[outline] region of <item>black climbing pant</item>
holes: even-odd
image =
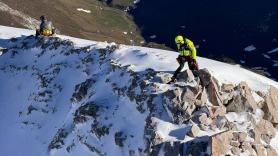
[[[181,56],[179,55],[177,59],[178,63],[180,64],[176,71],[175,72],[173,76],[174,79],[176,79],[178,74],[179,74],[184,67],[184,66],[187,61],[190,70],[195,71],[195,70],[199,70],[198,63],[197,64],[196,60],[193,59],[189,56]]]

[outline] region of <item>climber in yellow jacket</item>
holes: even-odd
[[[36,38],[39,38],[37,37],[41,35],[44,36],[51,36],[55,34],[55,30],[56,30],[51,21],[47,20],[45,16],[44,15],[40,17],[41,23],[39,29],[36,30]]]
[[[195,49],[194,43],[190,40],[180,35],[179,35],[175,38],[175,42],[177,46],[178,52],[180,53],[177,59],[179,66],[175,72],[169,83],[174,82],[175,82],[178,74],[180,73],[184,66],[187,61],[188,63],[189,69],[193,71],[199,70],[198,64],[196,60],[197,52],[196,47]]]

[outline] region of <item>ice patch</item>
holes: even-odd
[[[272,139],[271,140],[270,144],[276,151],[277,153],[278,151],[278,131],[277,129],[275,137]]]
[[[245,64],[247,62],[243,60],[240,60],[241,65],[242,64]]]
[[[133,0],[135,1],[132,3],[137,4],[141,1],[139,0]]]
[[[230,112],[225,115],[229,122],[245,122],[247,119],[247,113],[240,113]]]
[[[278,149],[278,131],[277,129],[275,137],[271,140],[270,145],[276,149],[277,151]]]
[[[257,124],[258,123],[259,123],[263,117],[264,116],[264,112],[260,109],[256,109],[255,114],[254,116],[253,116]]]
[[[81,8],[77,8],[77,11],[84,12],[90,14],[91,12],[92,11]]]
[[[151,39],[155,39],[156,37],[156,35],[154,35],[150,36]]]
[[[278,63],[276,63],[272,65],[275,67],[278,67]]]
[[[0,57],[3,53],[4,48],[0,47]]]
[[[251,69],[258,70],[267,70],[267,68],[263,67],[254,67]]]
[[[272,73],[271,75],[269,72],[264,72],[265,75],[269,77],[271,77]]]
[[[263,53],[264,54],[262,54],[265,58],[270,59],[272,58],[268,55]]]
[[[256,50],[256,47],[253,45],[251,45],[249,46],[245,48],[244,47],[244,51],[250,52]]]
[[[230,112],[225,115],[225,116],[229,122],[234,122],[236,125],[238,130],[241,131],[245,131],[247,128],[248,127],[250,126],[250,122],[248,121],[251,121],[251,114],[250,114],[246,112],[238,113],[234,112]]]
[[[266,53],[270,54],[273,53],[278,52],[278,47],[274,49]]]
[[[176,125],[169,122],[164,121],[160,119],[153,117],[155,118],[152,118],[153,123],[156,123],[157,127],[157,133],[163,140],[164,141],[173,141],[184,140],[186,133],[190,130],[190,126],[186,125]]]

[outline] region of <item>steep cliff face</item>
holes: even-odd
[[[133,155],[212,155],[228,154],[233,155],[258,155],[262,153],[277,155],[278,145],[276,112],[278,111],[277,97],[278,97],[277,83],[255,74],[234,66],[201,58],[198,58],[202,69],[197,73],[198,77],[194,77],[189,69],[181,73],[177,83],[171,85],[167,85],[177,64],[172,62],[177,54],[171,52],[145,48],[94,42],[70,38],[65,36],[35,39],[28,31],[4,27],[1,27],[0,36],[1,55],[0,60],[0,116],[1,130],[0,151],[5,155]],[[18,36],[22,33],[27,36]]]

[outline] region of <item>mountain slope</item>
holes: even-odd
[[[120,43],[131,44],[135,43],[138,44],[144,40],[141,36],[139,31],[129,15],[124,11],[109,7],[102,2],[95,0],[77,0],[67,1],[63,0],[43,1],[38,1],[32,0],[28,1],[22,0],[2,0],[0,3],[0,24],[3,25],[35,29],[38,24],[39,16],[44,15],[53,22],[54,26],[58,29],[60,33],[82,38],[105,41],[116,41]],[[120,0],[115,2],[121,2]]]
[[[226,149],[225,154],[230,153],[234,154],[240,149],[242,154],[258,154],[264,150],[275,153],[278,149],[277,145],[278,139],[275,127],[278,118],[270,108],[277,109],[276,105],[278,83],[234,65],[230,65],[203,58],[197,58],[202,69],[199,73],[200,79],[193,77],[191,72],[186,70],[182,79],[173,85],[165,84],[177,66],[175,59],[177,53],[157,49],[111,44],[78,39],[64,36],[34,39],[32,31],[0,26],[0,48],[3,53],[0,58],[0,120],[1,126],[0,139],[0,150],[3,155],[120,155],[173,155],[181,152],[201,155],[198,152],[210,153],[207,147],[215,150],[208,142],[208,137],[223,134],[246,133],[245,141],[238,141],[240,148],[225,144]],[[244,151],[241,144],[248,143],[254,146]],[[259,126],[268,127],[267,131],[261,130]],[[197,153],[194,145],[198,145]]]

